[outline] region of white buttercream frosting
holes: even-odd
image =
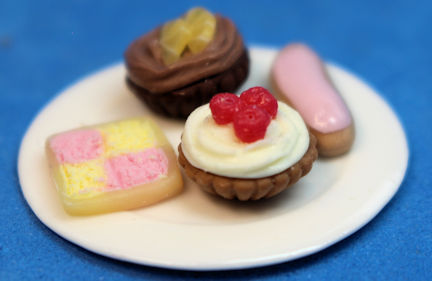
[[[186,122],[182,138],[182,150],[187,160],[194,166],[207,172],[227,177],[242,178],[259,178],[274,175],[287,169],[301,159],[309,147],[309,133],[303,120],[295,110],[282,102],[278,102],[278,112],[276,118],[272,120],[267,129],[264,139],[251,143],[245,143],[239,140],[235,135],[232,123],[225,125],[218,125],[214,121],[208,104],[201,106],[191,113]]]

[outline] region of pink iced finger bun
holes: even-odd
[[[354,140],[355,133],[353,121],[352,117],[344,101],[330,80],[326,72],[322,62],[316,53],[307,46],[299,43],[295,43],[287,46],[279,52],[273,64],[271,72],[271,78],[274,89],[281,99],[285,101],[296,109],[304,119],[306,123],[318,140],[318,151],[321,156],[337,156],[349,151]]]

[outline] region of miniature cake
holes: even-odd
[[[299,111],[306,123],[317,138],[318,142],[317,148],[321,156],[337,156],[349,151],[353,143],[355,135],[354,124],[352,117],[348,108],[326,73],[324,66],[319,57],[315,52],[305,45],[301,44],[291,44],[280,51],[273,64],[271,76],[273,85],[276,91],[282,99]]]
[[[242,93],[240,97],[233,94],[225,93],[214,96],[210,103],[197,108],[187,119],[179,148],[179,162],[183,167],[187,175],[199,185],[204,191],[221,196],[227,199],[254,200],[271,197],[281,192],[308,173],[317,157],[316,144],[316,139],[308,130],[299,114],[286,104],[277,101],[266,89],[259,87],[254,87]]]
[[[137,118],[78,129],[54,135],[47,140],[46,148],[51,171],[65,210],[72,215],[86,215],[132,209],[152,204],[180,193],[183,186],[182,178],[177,165],[175,154],[163,133],[151,119]]]
[[[184,16],[160,26],[139,38],[130,44],[125,53],[125,59],[127,71],[127,82],[131,90],[146,103],[149,108],[156,112],[170,117],[185,118],[197,107],[208,102],[215,93],[235,91],[247,77],[249,69],[249,57],[241,36],[231,20],[220,15],[214,15],[202,8],[196,8],[191,10]]]

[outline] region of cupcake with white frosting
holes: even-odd
[[[281,192],[296,182],[310,171],[312,164],[317,159],[316,139],[309,131],[303,120],[297,112],[286,104],[279,102],[265,89],[261,87],[254,87],[242,93],[240,97],[227,93],[215,95],[209,103],[198,108],[191,113],[186,122],[179,148],[179,161],[188,176],[207,192],[219,195],[227,199],[254,200],[271,197]]]

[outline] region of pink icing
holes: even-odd
[[[152,148],[136,153],[131,153],[111,158],[105,162],[105,170],[107,174],[108,182],[108,188],[121,188],[123,189],[151,182],[157,179],[162,175],[166,175],[168,171],[168,159],[164,152],[161,148]]]
[[[54,137],[50,140],[50,145],[57,159],[61,163],[78,163],[93,159],[94,159],[100,156],[103,150],[102,146],[103,142],[101,134],[96,130],[79,130],[77,131],[72,131],[61,134]]]
[[[300,114],[308,125],[317,131],[324,133],[334,132],[348,127],[351,123],[351,116],[344,102],[338,92],[327,79],[327,77],[323,69],[323,65],[318,56],[315,52],[306,46],[301,44],[293,44],[284,48],[278,55],[273,65],[272,72],[274,80],[278,88]]]

